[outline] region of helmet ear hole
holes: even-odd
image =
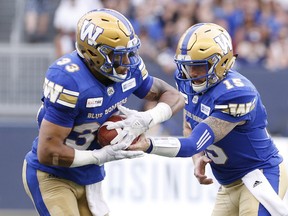
[[[227,68],[225,67],[228,60],[227,58],[222,64],[221,66]]]
[[[237,57],[238,56],[233,56],[229,62],[227,63],[226,68],[228,69],[232,68],[234,64]]]

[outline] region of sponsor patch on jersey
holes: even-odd
[[[210,112],[211,109],[209,109],[211,108],[201,103],[201,112],[208,116],[209,116]]]
[[[97,98],[88,98],[86,104],[86,108],[90,108],[103,106],[102,105],[103,101],[103,97],[99,97]]]
[[[122,91],[125,92],[129,90],[130,89],[134,88],[136,86],[136,82],[135,78],[133,78],[131,79],[126,81],[122,83]]]

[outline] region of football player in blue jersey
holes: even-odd
[[[103,163],[126,158],[133,158],[143,155],[143,151],[131,151],[125,150],[130,143],[115,143],[101,148],[97,141],[97,130],[111,115],[119,113],[117,106],[126,103],[129,96],[133,94],[140,98],[158,102],[154,108],[129,118],[136,127],[138,123],[147,130],[152,126],[167,120],[176,112],[184,108],[184,98],[176,89],[159,79],[149,75],[141,58],[138,54],[140,42],[131,24],[123,15],[116,11],[108,9],[99,9],[87,13],[79,20],[77,29],[76,50],[55,61],[47,70],[43,87],[43,104],[38,112],[39,134],[33,143],[32,150],[26,155],[23,167],[23,183],[26,191],[41,216],[55,215],[86,216],[92,215],[102,216],[110,214],[108,208],[102,197],[101,183],[105,176]]]
[[[258,92],[254,85],[245,77],[236,71],[231,69],[236,58],[233,52],[231,38],[227,31],[218,25],[210,23],[200,23],[189,28],[182,36],[179,41],[175,57],[175,61],[178,69],[175,73],[175,77],[179,91],[183,94],[185,101],[184,130],[184,138],[166,137],[143,137],[136,143],[128,148],[135,150],[142,150],[148,153],[171,157],[193,157],[195,167],[194,174],[201,184],[210,184],[214,181],[205,175],[205,166],[209,163],[211,167],[213,174],[221,186],[218,192],[212,216],[253,216],[288,215],[288,206],[282,202],[288,186],[288,180],[282,157],[267,131],[267,114]],[[133,111],[125,110],[125,114],[129,115]],[[121,123],[117,122],[116,127]]]

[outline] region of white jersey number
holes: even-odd
[[[95,138],[95,133],[98,129],[100,126],[100,125],[94,122],[93,123],[89,123],[76,126],[73,129],[75,132],[80,134],[77,138],[77,140],[67,139],[66,140],[65,144],[75,149],[82,150],[86,150],[91,144]],[[81,146],[80,143],[79,143],[81,140]]]
[[[210,145],[207,149],[206,153],[211,160],[216,164],[225,164],[228,158],[222,148],[218,148],[220,147],[214,145]]]

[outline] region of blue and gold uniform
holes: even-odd
[[[145,98],[155,82],[153,78],[149,75],[141,58],[138,54],[140,42],[130,22],[121,14],[117,11],[103,8],[91,11],[83,15],[77,25],[75,51],[62,57],[54,62],[47,70],[43,87],[43,103],[38,113],[39,136],[34,139],[32,149],[25,157],[22,174],[25,191],[31,199],[40,215],[81,215],[85,216],[100,215],[109,215],[109,210],[102,196],[101,182],[105,176],[103,163],[124,158],[133,158],[137,153],[125,151],[123,145],[111,145],[101,148],[97,141],[97,130],[110,116],[118,112],[117,106],[126,104],[129,96],[133,94],[140,98]]]
[[[177,67],[175,74],[178,89],[185,98],[184,134],[186,138],[150,138],[150,144],[147,152],[170,157],[193,157],[195,164],[194,174],[201,184],[208,184],[213,182],[205,174],[205,166],[209,162],[214,176],[221,185],[217,195],[216,202],[212,214],[214,216],[248,216],[268,216],[273,213],[268,212],[269,205],[276,196],[275,205],[279,206],[278,213],[288,211],[282,201],[288,187],[287,176],[282,157],[266,129],[267,123],[267,113],[256,88],[248,79],[232,69],[237,55],[233,55],[233,50],[231,37],[225,29],[218,25],[211,23],[200,23],[192,26],[180,37],[176,51],[175,60]],[[269,195],[263,191],[271,188]],[[263,181],[253,174],[257,172]],[[263,188],[262,192],[254,188]]]
[[[283,198],[287,190],[287,176],[282,157],[266,129],[267,123],[267,114],[256,87],[245,77],[231,69],[237,56],[233,54],[233,49],[230,36],[224,28],[211,23],[201,23],[193,26],[184,33],[179,41],[175,59],[178,69],[175,75],[179,90],[184,96],[186,101],[185,110],[185,121],[192,131],[189,137],[180,139],[181,146],[177,157],[190,156],[202,152],[211,160],[210,165],[214,176],[221,185],[212,214],[214,216],[229,216],[233,215],[266,216],[270,215],[268,209],[272,199],[280,199],[274,204],[284,208],[275,211],[287,211],[279,197]],[[268,183],[263,186],[265,181],[259,181],[257,177],[247,180],[256,170],[261,170],[263,178]],[[256,186],[266,189],[271,188],[271,192],[268,196],[261,190],[256,197]],[[261,197],[265,197],[267,204],[260,203]],[[197,164],[196,171],[201,170],[201,165]],[[253,186],[249,185],[251,180]]]
[[[220,184],[227,185],[241,178],[249,172],[257,168],[261,169],[273,167],[278,165],[283,161],[282,157],[278,154],[278,150],[271,139],[266,129],[267,123],[267,116],[265,108],[256,89],[250,81],[236,71],[230,71],[222,82],[213,87],[208,91],[201,95],[186,95],[186,103],[185,108],[186,120],[190,125],[192,130],[203,120],[210,116],[231,122],[237,122],[246,121],[245,124],[237,126],[222,139],[213,145],[207,146],[209,139],[212,139],[208,132],[205,139],[197,145],[196,153],[200,152],[204,150],[208,156],[212,161],[211,165],[213,173]],[[192,154],[189,151],[184,154]],[[179,155],[183,154],[180,149]]]
[[[44,89],[43,105],[39,111],[38,120],[40,126],[43,117],[51,122],[64,127],[73,127],[72,131],[66,139],[65,144],[79,150],[88,150],[99,149],[100,147],[95,138],[97,129],[103,123],[117,110],[116,106],[127,102],[128,97],[132,94],[142,98],[146,95],[152,85],[153,79],[149,75],[142,60],[138,68],[132,73],[131,78],[123,82],[111,82],[111,85],[106,86],[93,77],[93,76],[77,53],[73,52],[62,57],[49,67],[45,78]],[[78,184],[83,185],[94,183],[103,180],[105,175],[103,166],[89,165],[73,168],[68,168],[52,166],[46,166],[40,163],[37,158],[37,153],[38,137],[33,141],[33,147],[26,157],[28,164],[32,167],[78,183]]]

